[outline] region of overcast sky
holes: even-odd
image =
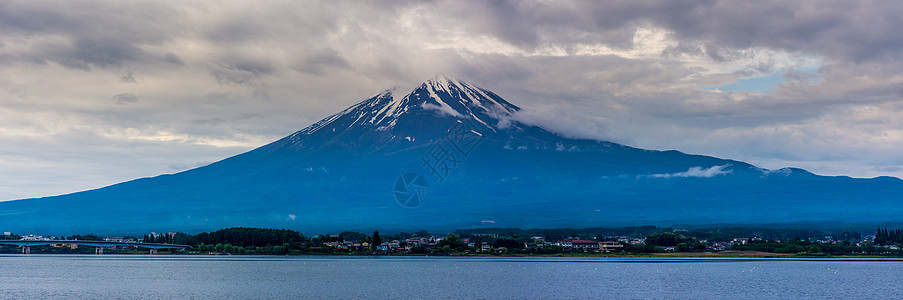
[[[389,87],[409,87],[442,73],[490,90],[524,109],[520,118],[572,137],[598,138],[650,149],[671,149],[745,161],[765,168],[802,167],[818,174],[869,177],[885,175],[903,177],[903,7],[896,1],[602,1],[260,1],[0,1],[0,200],[53,195],[95,188],[137,178],[181,171],[247,151],[289,134]]]

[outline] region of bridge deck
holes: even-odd
[[[157,249],[187,249],[191,247],[187,245],[150,243],[135,243],[121,242],[99,241],[73,240],[0,240],[0,245],[12,245],[29,247],[33,246],[58,244],[71,245],[81,245],[98,247],[121,246],[133,246],[142,248]]]

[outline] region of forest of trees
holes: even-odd
[[[879,228],[876,234],[874,241],[875,245],[903,244],[903,229],[899,229],[888,231],[887,227],[883,229]]]
[[[0,240],[18,240],[22,237],[14,234],[8,235],[4,235],[0,234]]]

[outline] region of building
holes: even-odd
[[[565,249],[574,249],[586,251],[594,251],[599,249],[599,242],[588,240],[573,240],[568,239],[564,240],[560,240],[556,243],[560,246]]]
[[[715,242],[717,243],[712,243],[710,247],[709,245],[709,249],[719,251],[721,251],[729,249],[732,245],[732,243],[726,242]]]
[[[623,250],[624,245],[621,244],[617,242],[611,241],[606,241],[602,242],[599,242],[599,249],[604,252],[621,251]]]
[[[32,241],[39,241],[44,240],[46,239],[42,236],[36,236],[32,234],[30,234],[30,235],[22,237],[21,240]]]
[[[133,243],[138,241],[136,239],[120,237],[107,237],[103,239],[105,241],[123,243]]]

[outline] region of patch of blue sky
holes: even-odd
[[[719,90],[731,92],[751,92],[756,91],[764,93],[772,92],[776,88],[783,82],[786,80],[782,74],[775,73],[766,76],[758,77],[746,78],[738,80],[736,82],[714,88]]]
[[[782,83],[787,80],[787,79],[784,73],[775,72],[767,75],[756,77],[746,78],[740,79],[735,82],[720,86],[714,87],[702,87],[707,89],[718,90],[730,92],[754,92],[769,93],[773,91]],[[805,73],[804,78],[811,82],[816,82],[820,80],[816,68],[804,67],[805,68],[795,69],[798,75],[800,73]]]

